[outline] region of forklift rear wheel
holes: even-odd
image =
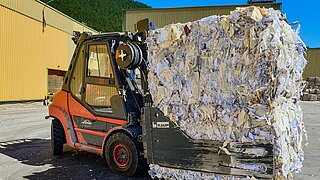
[[[106,144],[105,153],[106,160],[108,164],[108,165],[113,172],[123,175],[131,176],[135,174],[138,168],[139,161],[137,148],[136,147],[133,141],[126,135],[122,133],[116,133],[110,137]]]
[[[63,153],[63,144],[64,144],[66,140],[65,139],[65,135],[63,127],[61,123],[58,119],[53,119],[51,125],[51,143],[52,151],[53,155],[62,155]]]

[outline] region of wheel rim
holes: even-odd
[[[128,165],[130,158],[128,149],[127,149],[124,145],[120,144],[116,146],[115,147],[113,150],[113,157],[116,164],[120,167],[124,167]]]

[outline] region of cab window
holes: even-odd
[[[111,100],[110,102],[111,97],[118,94],[113,73],[111,61],[107,47],[107,45],[88,45],[88,56],[86,77],[85,84],[85,90],[86,88],[85,97],[85,102],[92,107],[94,111],[112,113]]]
[[[85,58],[84,47],[83,45],[80,49],[79,53],[75,62],[75,66],[71,77],[70,88],[70,90],[74,96],[75,95],[80,101],[81,99],[81,93],[82,85],[84,74],[84,66]]]
[[[111,78],[115,77],[113,75],[111,63],[107,50],[106,45],[90,45],[89,48],[89,52],[88,67],[87,76],[100,77]]]

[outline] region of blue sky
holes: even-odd
[[[289,22],[299,21],[301,28],[300,35],[308,47],[320,47],[320,0],[277,0],[277,2],[282,2],[282,12],[286,14]],[[195,6],[202,6],[219,5],[242,4],[246,4],[248,0],[136,0],[146,4],[154,8],[172,7]],[[296,24],[293,28],[297,28]]]

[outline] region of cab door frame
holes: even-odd
[[[94,110],[86,101],[86,85],[92,83],[102,85],[106,84],[111,85],[116,88],[117,92],[119,93],[117,78],[117,75],[115,71],[115,65],[110,52],[109,44],[107,41],[103,42],[95,42],[93,41],[89,42],[85,42],[79,47],[84,46],[84,56],[82,74],[82,85],[80,94],[81,98],[76,97],[71,91],[68,102],[69,106],[70,114],[72,117],[73,122],[75,131],[79,142],[86,145],[97,146],[102,149],[103,141],[108,131],[118,126],[124,126],[127,122],[127,118],[124,116],[118,116],[111,113],[101,113]],[[106,47],[114,78],[87,77],[87,73],[89,56],[89,45],[105,45]],[[76,63],[80,63],[77,56],[75,62],[74,67],[76,67]],[[71,74],[73,78],[74,68]],[[82,56],[81,52],[78,56]]]
[[[115,78],[110,81],[114,81],[111,84],[115,84],[114,85],[117,89],[118,95],[119,93],[119,81],[118,83],[119,76],[115,70],[116,66],[114,61],[110,52],[110,47],[108,42],[106,41],[102,42],[100,41],[98,42],[93,41],[89,42],[85,42],[80,46],[85,46],[84,50],[85,52],[85,56],[83,73],[82,82],[81,95],[81,99],[80,99],[76,97],[74,98],[80,103],[94,115],[97,117],[111,118],[121,120],[127,120],[127,118],[124,114],[124,116],[116,115],[112,113],[102,113],[94,111],[85,101],[85,96],[86,91],[85,84],[87,84],[86,79],[87,67],[89,55],[89,49],[88,49],[90,45],[106,45],[107,47],[108,54],[110,58],[112,68],[114,77]],[[98,80],[96,79],[105,79],[103,78],[94,78],[88,77],[92,80],[95,79],[96,83],[101,84],[101,82],[97,82]],[[108,85],[109,84],[108,80],[111,80],[108,78],[104,78],[107,79],[102,82],[108,82]],[[72,76],[74,72],[72,72],[71,75]],[[71,93],[73,97],[75,96]],[[77,63],[77,61],[74,62]]]
[[[87,107],[94,115],[102,117],[106,117],[120,119],[126,119],[126,117],[122,117],[116,116],[111,112],[98,112],[93,109],[86,101],[87,94],[87,86],[88,84],[93,85],[98,85],[102,86],[115,87],[116,89],[117,94],[119,94],[119,87],[117,82],[116,73],[114,67],[114,65],[112,59],[112,55],[111,55],[108,42],[96,42],[92,41],[94,42],[87,42],[85,45],[85,50],[86,54],[85,61],[85,66],[84,64],[85,70],[83,80],[83,89],[82,100],[83,104],[87,105],[89,107]],[[102,45],[106,46],[107,54],[109,57],[109,61],[111,66],[113,77],[113,78],[94,76],[88,76],[88,66],[90,54],[89,55],[90,51],[89,47],[92,46],[99,46],[97,45]]]

